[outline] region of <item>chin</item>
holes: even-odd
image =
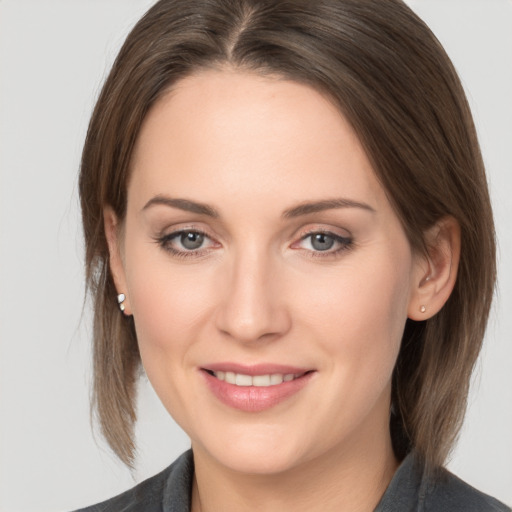
[[[287,436],[264,433],[255,433],[253,429],[240,436],[228,436],[221,440],[218,436],[215,442],[210,444],[192,443],[193,451],[199,450],[208,453],[208,456],[230,470],[241,473],[260,475],[266,475],[282,473],[295,467],[303,461],[304,453],[299,440],[293,441]]]

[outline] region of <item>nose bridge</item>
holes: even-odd
[[[269,252],[253,245],[236,251],[231,260],[222,302],[217,317],[217,327],[223,332],[240,341],[247,342],[255,341],[271,335],[277,336],[284,333],[289,327],[290,321],[283,293],[281,293],[278,281],[278,263]]]

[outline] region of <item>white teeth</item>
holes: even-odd
[[[253,382],[253,378],[251,376],[247,375],[240,374],[236,374],[235,380],[235,384],[238,386],[251,386]]]
[[[270,377],[270,385],[274,385],[281,384],[283,381],[283,375],[281,374],[272,374]]]
[[[270,375],[260,375],[256,376],[252,376],[252,382],[253,386],[264,387],[270,386],[271,384],[271,379]]]
[[[290,382],[301,375],[289,374],[270,374],[253,376],[231,372],[216,371],[218,372],[213,372],[217,379],[225,381],[230,384],[245,387],[249,386],[262,387],[266,387],[280,384],[284,382]]]

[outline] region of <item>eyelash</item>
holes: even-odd
[[[312,239],[313,235],[323,235],[333,239],[334,243],[339,245],[338,249],[332,250],[329,249],[324,251],[304,249],[309,258],[335,258],[344,252],[353,248],[354,243],[352,238],[348,237],[344,237],[332,232],[326,230],[316,229],[308,232],[301,236],[300,240],[292,245],[296,245],[308,239],[308,238]]]
[[[212,241],[211,237],[204,231],[196,229],[182,229],[177,231],[155,238],[155,242],[164,250],[168,252],[173,256],[181,259],[196,258],[200,258],[207,255],[211,251],[211,247],[205,248],[199,248],[195,250],[183,250],[175,249],[170,243],[185,234],[192,234],[202,236],[207,239]],[[313,258],[333,258],[348,250],[352,249],[354,244],[352,238],[348,237],[343,237],[330,231],[320,230],[312,230],[302,235],[300,239],[292,244],[292,248],[300,250],[300,248],[294,246],[303,242],[315,235],[323,235],[332,239],[335,244],[339,244],[338,248],[334,250],[327,249],[323,251],[317,250],[303,249],[307,256]]]
[[[199,258],[206,255],[207,252],[210,252],[210,248],[200,248],[196,250],[181,250],[175,249],[172,245],[172,241],[180,237],[185,234],[193,234],[202,236],[206,239],[211,240],[211,237],[204,231],[195,228],[193,229],[182,229],[156,238],[155,240],[162,249],[168,252],[173,256],[180,259]]]

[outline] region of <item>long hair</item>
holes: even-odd
[[[86,279],[94,301],[94,407],[103,433],[115,453],[127,464],[133,465],[136,379],[140,360],[133,320],[122,316],[117,306],[103,223],[103,206],[110,205],[121,220],[125,216],[131,156],[142,123],[149,110],[177,81],[201,69],[229,66],[235,69],[276,76],[309,85],[327,95],[354,128],[414,250],[425,251],[424,233],[444,216],[453,216],[461,226],[462,247],[457,283],[441,312],[424,322],[407,321],[393,377],[391,431],[395,452],[400,459],[413,448],[431,468],[443,463],[454,442],[464,416],[470,378],[483,338],[495,284],[495,251],[494,228],[484,168],[470,110],[462,86],[448,56],[425,24],[401,0],[160,0],[145,14],[128,36],[103,87],[90,122],[81,163],[80,192],[86,247]]]

